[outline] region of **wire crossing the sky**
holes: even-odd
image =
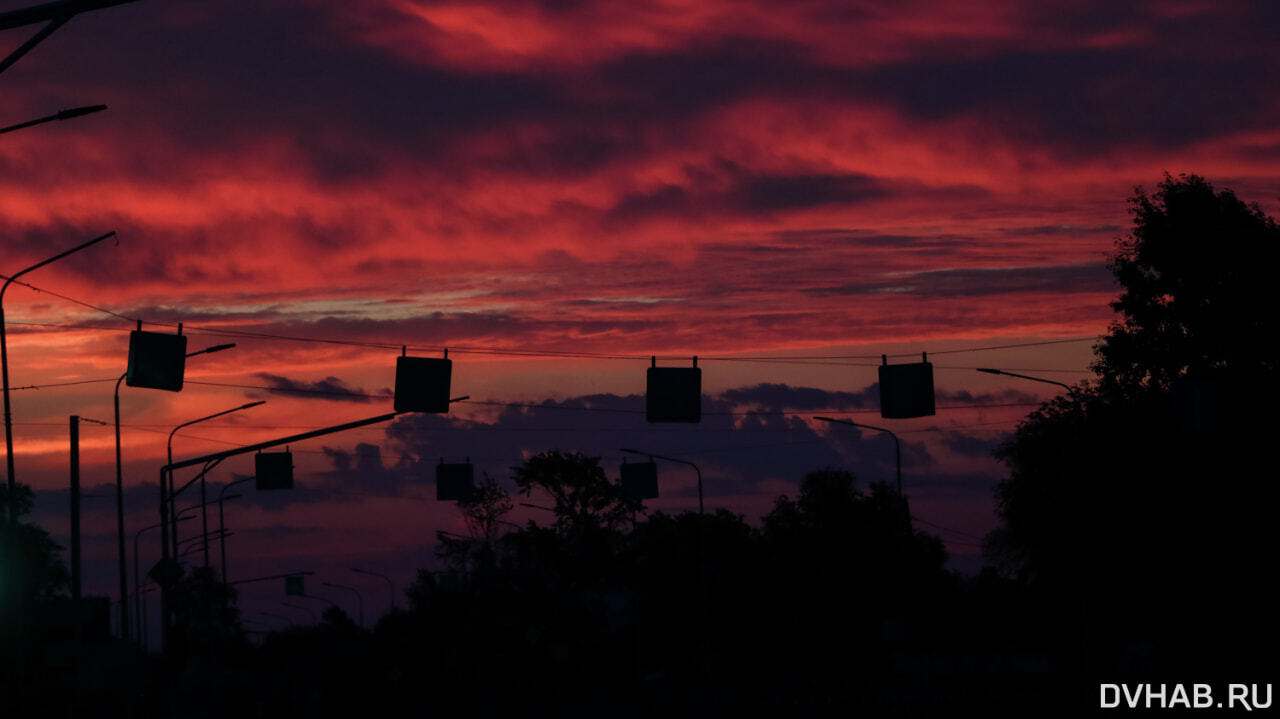
[[[664,355],[509,347],[493,347],[463,344],[433,345],[419,345],[401,342],[365,341],[294,335],[183,324],[187,334],[220,337],[271,340],[356,347],[398,351],[405,349],[417,352],[440,352],[446,350],[457,353],[513,357],[603,360],[648,361],[654,358],[665,361],[689,359],[689,355]],[[697,355],[700,361],[782,364],[874,367],[882,357],[904,358],[918,356],[918,352],[895,353],[743,356],[715,355]],[[930,355],[960,354],[1097,341],[1101,336],[1086,336],[930,351]],[[133,324],[140,322],[149,325],[177,328],[180,323],[144,320],[21,281],[15,283]],[[65,329],[78,329],[94,331],[128,331],[133,328],[119,328],[88,324],[48,323],[14,321],[9,324]],[[1022,371],[1089,373],[1088,369],[1021,368]],[[973,370],[977,367],[937,366],[937,369]]]

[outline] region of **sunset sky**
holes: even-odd
[[[977,374],[975,366],[1002,367],[1070,383],[1086,378],[1093,340],[1107,329],[1115,290],[1105,261],[1129,226],[1132,188],[1190,171],[1280,215],[1280,6],[1259,2],[722,2],[315,0],[208,3],[144,0],[78,16],[0,77],[0,126],[83,105],[108,103],[108,112],[0,135],[0,273],[9,274],[112,229],[118,237],[29,274],[5,294],[18,479],[41,491],[34,519],[66,543],[67,416],[111,421],[113,381],[124,371],[133,319],[169,333],[182,321],[192,350],[234,340],[235,350],[191,359],[183,392],[121,389],[129,535],[157,520],[155,478],[174,425],[258,398],[267,405],[180,432],[174,456],[183,458],[388,412],[398,349],[454,359],[453,395],[471,395],[447,416],[421,415],[293,446],[299,489],[267,495],[250,489],[228,506],[231,578],[298,570],[363,590],[367,606],[385,606],[386,589],[349,566],[387,573],[403,588],[418,567],[434,567],[435,530],[465,531],[454,505],[434,502],[434,463],[466,459],[502,481],[523,456],[552,447],[597,455],[613,478],[626,445],[699,462],[709,503],[757,520],[810,469],[849,467],[862,483],[893,480],[892,444],[885,436],[812,422],[822,412],[893,428],[904,440],[904,483],[920,528],[943,536],[958,570],[979,568],[978,538],[995,525],[991,490],[1003,471],[989,453],[1054,386]],[[110,426],[83,427],[87,590],[115,595],[113,443]],[[881,421],[874,386],[880,354],[907,362],[924,350],[936,364],[937,417]],[[705,420],[697,426],[645,424],[644,369],[655,353],[663,364],[703,367]],[[659,510],[696,508],[691,471],[664,463]],[[279,612],[280,586],[245,585],[245,613]],[[217,469],[211,488],[254,471],[247,455]],[[30,26],[1,33],[6,54],[37,30]],[[144,571],[159,555],[153,531],[142,542]],[[362,394],[273,393],[269,388]],[[0,0],[0,13],[33,3]],[[522,508],[513,520],[546,518]]]

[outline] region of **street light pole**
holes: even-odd
[[[362,574],[378,577],[386,581],[389,587],[390,595],[389,612],[393,612],[395,608],[395,598],[396,596],[394,584],[388,576],[382,574],[353,567],[351,571]]]
[[[7,69],[77,14],[132,2],[137,0],[57,0],[43,4],[0,13],[0,31],[42,22],[48,22],[38,32],[0,61],[0,73]]]
[[[357,589],[353,587],[326,582],[321,582],[322,585],[327,587],[343,589],[353,592],[356,596],[357,600],[359,622],[362,629],[365,627],[363,609],[363,602],[361,594]]]
[[[223,486],[220,491],[218,499],[219,515],[219,528],[220,532],[225,529],[223,504],[224,500],[239,497],[239,494],[229,496],[225,496],[226,490],[233,486],[250,480],[252,478],[247,477],[242,479],[234,481]],[[223,584],[227,584],[227,568],[225,548],[225,534],[220,534],[220,564]]]
[[[905,643],[908,639],[907,580],[907,543],[914,532],[909,508],[902,487],[901,460],[901,443],[896,434],[885,428],[815,415],[814,419],[828,423],[845,425],[882,432],[892,437],[895,443],[896,477],[897,496],[903,508],[904,532],[898,542],[899,568],[899,585],[901,620],[901,641]]]
[[[708,673],[711,671],[709,615],[709,594],[706,575],[706,554],[704,534],[705,529],[701,520],[705,517],[703,485],[700,468],[694,463],[690,461],[628,448],[620,448],[620,452],[650,457],[687,465],[693,467],[697,476],[697,482],[699,509],[699,521],[695,524],[696,530],[695,536],[698,571],[701,642],[699,649],[699,658],[703,671]]]
[[[1078,460],[1074,463],[1076,477],[1075,481],[1077,505],[1076,510],[1077,529],[1078,537],[1076,542],[1078,570],[1077,575],[1080,606],[1079,615],[1081,643],[1080,647],[1082,671],[1085,683],[1089,681],[1091,673],[1090,618],[1088,577],[1085,567],[1085,503],[1083,487],[1085,475]],[[978,368],[977,371],[990,374],[1008,376],[1026,380],[1056,385],[1064,388],[1075,402],[1072,409],[1077,412],[1082,412],[1080,397],[1075,387],[1059,381],[1015,373],[994,368]],[[1086,695],[1086,706],[1090,701]]]
[[[138,644],[142,646],[142,631],[143,621],[142,614],[139,549],[139,540],[142,533],[163,526],[162,524],[156,523],[138,530],[135,534],[133,545],[133,556],[135,580],[134,596],[135,602],[135,636]],[[194,516],[180,517],[175,521],[186,521],[194,519]]]
[[[9,126],[0,128],[0,134],[2,134],[53,121],[61,121],[102,111],[108,109],[106,104],[72,108],[60,111],[54,114]]]
[[[1070,394],[1074,397],[1077,390],[1072,386],[1062,382],[1054,380],[1026,375],[993,368],[977,368],[977,371],[990,374],[1014,377],[1032,381],[1056,385],[1064,388]]]
[[[840,424],[872,430],[887,434],[895,441],[896,479],[897,492],[900,498],[903,492],[902,485],[901,460],[901,444],[899,439],[896,434],[887,429],[875,426],[852,422],[852,421],[829,418],[827,417],[815,416],[814,419],[835,424]]]
[[[195,551],[200,549],[202,540],[207,541],[207,536],[203,535],[199,535],[183,540],[182,544],[190,544],[179,556],[180,559]],[[234,532],[230,532],[227,534],[234,534]]]
[[[23,275],[114,236],[116,232],[112,231],[30,266],[7,278],[0,290],[0,375],[2,375],[6,451],[6,465],[9,501],[8,506],[8,519],[11,523],[16,521],[16,480],[14,467],[10,389],[7,353],[7,343],[3,305],[4,293],[13,282]]]
[[[172,445],[173,436],[180,429],[208,420],[265,404],[265,400],[259,400],[183,423],[174,428],[169,434],[167,444],[167,462],[171,465],[173,460]],[[206,483],[205,477],[207,473],[202,472],[200,476],[201,486],[202,518],[202,530],[207,537],[208,533]],[[232,348],[234,344],[213,347],[202,351],[207,353]],[[209,556],[207,540],[204,546],[204,566],[209,567]]]
[[[291,628],[295,623],[293,620],[285,616],[268,612],[260,612],[261,616],[277,619],[283,620]]]
[[[313,624],[318,624],[318,618],[313,609],[304,606],[282,601],[280,605],[296,609],[302,610],[311,616]]]
[[[116,495],[119,583],[122,598],[128,593],[125,542],[122,461],[122,448],[120,426],[120,387],[129,375],[127,369],[117,380],[113,396],[114,414],[116,481]],[[223,344],[186,354],[189,357],[217,352],[232,348],[235,344]],[[122,603],[121,626],[122,638],[127,640],[129,636],[128,615],[127,609]],[[163,496],[164,490],[162,482],[161,491]]]
[[[622,448],[620,451],[631,454],[645,456],[683,464],[690,466],[694,469],[697,475],[697,483],[699,507],[699,514],[704,514],[703,485],[701,472],[699,467],[694,463],[690,461],[632,449]]]
[[[258,443],[168,464],[160,468],[161,494],[161,523],[165,522],[168,515],[168,509],[164,499],[164,481],[174,470],[209,462],[217,462],[230,457],[246,454],[281,445],[286,445],[308,439],[327,435],[391,420],[403,414],[401,411],[386,414]],[[162,641],[166,654],[169,650],[169,630],[168,589],[162,586],[161,591]],[[166,540],[162,545],[165,560],[170,559],[169,544]],[[450,402],[462,401],[465,397],[450,399]]]

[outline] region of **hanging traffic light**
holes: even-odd
[[[446,464],[442,458],[437,467],[436,487],[437,501],[458,501],[470,498],[475,491],[474,478],[474,468],[470,461],[463,463],[454,463]]]
[[[269,453],[258,452],[255,456],[255,485],[257,490],[284,490],[293,488],[293,468],[291,451]]]
[[[629,463],[624,460],[621,469],[621,493],[625,498],[641,500],[657,498],[659,495],[656,463],[652,461],[637,463]]]
[[[127,386],[150,388],[179,392],[183,387],[187,337],[181,334],[181,324],[177,335],[143,331],[139,320],[138,328],[130,333],[129,353],[126,380]]]
[[[451,372],[452,361],[447,358],[447,349],[444,358],[407,357],[402,351],[402,356],[397,358],[395,379],[394,410],[400,412],[447,413],[449,409]]]
[[[305,584],[304,579],[305,575],[290,575],[284,577],[285,589],[286,596],[306,596],[305,591]]]
[[[697,366],[697,358],[695,355],[692,367],[656,367],[656,357],[651,357],[651,366],[647,371],[646,402],[646,420],[650,423],[699,423],[701,416],[701,370]]]
[[[910,418],[936,415],[932,366],[927,360],[927,355],[922,352],[922,362],[893,365],[887,364],[887,356],[882,355],[882,364],[878,369],[881,416],[885,418]]]

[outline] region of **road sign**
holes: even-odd
[[[696,358],[694,367],[662,367],[652,366],[647,369],[646,400],[646,420],[651,423],[699,423],[701,416],[701,369],[696,366]]]
[[[284,490],[293,488],[293,468],[291,451],[283,452],[260,452],[255,455],[255,487],[259,490]]]
[[[176,583],[182,578],[183,571],[179,563],[175,560],[171,558],[162,558],[148,571],[147,576],[153,580],[155,584],[164,588],[172,587]]]
[[[447,359],[402,356],[397,358],[395,381],[394,410],[401,412],[447,413],[449,408],[451,373],[452,361]]]
[[[624,463],[621,467],[621,491],[625,497],[633,499],[650,499],[659,497],[656,462]]]
[[[475,491],[474,480],[474,467],[470,462],[446,464],[442,461],[437,467],[436,489],[438,501],[458,501],[468,499]]]
[[[934,385],[933,380],[932,364],[926,361],[894,365],[887,364],[887,358],[882,356],[883,363],[878,369],[881,416],[885,418],[910,418],[935,415]]]
[[[187,336],[137,330],[130,332],[130,338],[126,385],[132,386],[179,392],[183,387],[187,340]]]

